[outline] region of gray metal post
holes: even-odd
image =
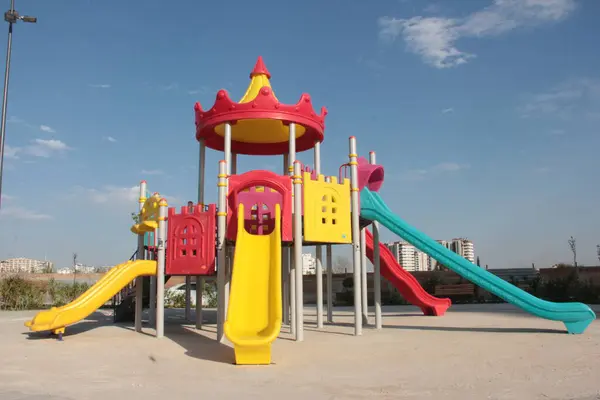
[[[293,217],[294,252],[295,282],[296,286],[295,293],[296,297],[295,301],[296,309],[296,341],[304,341],[303,320],[303,279],[302,256],[302,246],[303,242],[302,233],[302,182],[300,161],[294,162],[294,174],[293,178],[295,211]]]
[[[149,309],[148,313],[149,317],[149,326],[156,328],[156,308],[157,300],[156,302],[157,292],[157,276],[150,276],[150,290]],[[157,256],[154,256],[154,259],[157,260]],[[156,231],[155,234],[156,236]]]
[[[198,187],[198,192],[197,201],[202,210],[204,210],[204,201],[205,179],[206,157],[206,147],[204,139],[200,139],[199,144],[199,164]],[[205,281],[203,276],[196,276],[196,321],[195,319],[196,329],[201,329],[202,325],[202,315],[203,305],[202,303]]]
[[[290,324],[290,292],[289,288],[290,280],[290,258],[289,247],[284,247],[282,250],[282,303],[283,309],[282,318],[284,324]],[[288,164],[289,154],[285,154],[283,158],[283,175],[288,175],[288,169],[289,163]]]
[[[353,135],[349,140],[349,147],[350,151],[349,158],[349,162],[351,173],[351,199],[352,211],[351,215],[352,229],[353,265],[354,296],[355,320],[354,335],[362,335],[362,318],[361,271],[360,231],[359,222],[359,214],[358,197],[359,195],[357,165],[357,152],[356,139]]]
[[[323,328],[323,265],[322,246],[318,245],[316,247],[316,298],[317,304],[316,308],[317,320],[317,328],[319,329]],[[317,175],[321,174],[321,165],[320,142],[316,141],[314,145],[314,163],[315,171]]]
[[[333,274],[332,251],[332,244],[328,244],[326,247],[327,276],[327,321],[332,324],[333,321]]]
[[[223,339],[223,330],[226,314],[226,268],[227,268],[225,239],[226,235],[226,228],[227,206],[226,201],[227,179],[227,172],[226,162],[223,160],[219,162],[218,187],[218,201],[217,224],[217,250],[218,254],[217,275],[217,293],[218,297],[217,314],[217,340],[220,341]]]
[[[5,72],[4,87],[3,94],[2,113],[0,127],[0,208],[2,203],[2,192],[3,170],[5,143],[7,107],[9,81],[12,49],[12,42],[13,24],[20,20],[24,22],[34,23],[37,22],[37,18],[29,16],[20,16],[15,10],[15,4],[14,0],[11,0],[10,8],[11,9],[4,14],[4,20],[9,23],[7,45]]]
[[[296,276],[296,269],[299,265],[300,269],[302,266],[295,262],[295,258],[291,254],[291,249],[288,249],[290,262],[290,281],[289,285],[290,291],[290,333],[296,337],[297,328],[296,324],[297,320],[296,289],[297,289]],[[296,128],[295,123],[290,123],[289,128],[289,149],[288,160],[289,164],[288,169],[289,176],[293,179],[294,171],[294,165],[296,157],[296,134],[295,136]],[[294,213],[295,207],[295,196],[292,205],[292,213]],[[295,189],[295,185],[292,185],[292,196],[294,196]]]
[[[232,165],[231,166],[231,174],[233,175],[237,174],[238,154],[236,153],[232,153],[231,158]]]
[[[373,243],[374,249],[373,253],[374,277],[373,275],[374,285],[374,294],[375,316],[375,326],[377,330],[382,329],[382,316],[381,293],[381,281],[380,258],[380,237],[379,224],[377,221],[373,221],[372,225],[373,235]],[[376,155],[373,151],[369,153],[369,162],[372,164],[376,164]]]
[[[229,192],[228,188],[229,178],[232,172],[231,168],[232,166],[231,138],[232,132],[231,133],[232,128],[230,123],[226,123],[224,131],[224,149],[226,164],[225,163],[227,177],[226,181],[227,187],[226,185],[225,198],[226,198]],[[231,280],[230,271],[227,263],[226,263],[225,271],[224,302],[225,321],[227,313],[228,308],[228,304],[230,292],[230,284]],[[227,246],[224,240],[223,244],[225,259],[227,259],[228,252],[226,248]],[[226,225],[226,218],[225,223]]]
[[[156,315],[156,337],[160,338],[164,337],[164,304],[165,258],[166,226],[167,209],[168,205],[167,201],[165,199],[161,199],[159,203],[158,240],[157,238],[157,285],[156,300],[157,304]]]
[[[191,277],[192,276],[189,275],[185,276],[185,321],[188,322],[191,320]]]
[[[135,282],[136,290],[135,317],[134,321],[135,331],[140,333],[142,330],[143,298],[143,277],[138,277]],[[143,208],[146,199],[147,184],[145,180],[140,181],[139,197],[138,201],[139,205],[139,213]],[[137,259],[141,260],[145,259],[144,238],[145,234],[138,234],[137,253]]]
[[[361,263],[361,295],[362,293],[361,301],[362,317],[363,325],[368,325],[368,293],[367,270],[366,241],[366,228],[362,228],[360,232]]]

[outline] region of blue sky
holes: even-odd
[[[136,210],[137,182],[147,178],[150,190],[163,193],[177,206],[196,198],[197,144],[194,138],[194,101],[210,108],[217,90],[225,87],[235,99],[242,96],[257,55],[262,55],[272,75],[271,82],[280,101],[295,103],[303,91],[311,94],[315,108],[329,108],[323,152],[323,171],[334,175],[347,156],[347,137],[356,134],[361,155],[374,149],[387,172],[382,196],[401,217],[435,238],[467,237],[474,241],[476,253],[490,268],[544,266],[572,259],[567,239],[576,236],[579,263],[596,264],[596,244],[600,242],[600,222],[597,154],[600,142],[600,54],[597,49],[599,2],[574,0],[388,1],[219,2],[179,1],[167,8],[164,1],[17,1],[18,12],[38,16],[39,23],[15,25],[8,115],[3,204],[0,213],[0,258],[21,256],[53,259],[60,267],[68,264],[74,250],[85,264],[113,264],[127,259],[135,248],[136,239],[129,231],[129,212]],[[207,200],[215,201],[218,152],[207,152]],[[280,170],[281,160],[275,157],[240,158],[239,169],[268,168]],[[313,153],[305,152],[299,158],[310,163]],[[396,239],[385,231],[385,240]]]

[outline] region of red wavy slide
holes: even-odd
[[[399,291],[405,300],[418,307],[422,310],[425,315],[432,316],[442,316],[451,305],[451,300],[447,298],[438,298],[427,293],[414,276],[401,267],[391,252],[387,247],[380,243],[380,268],[382,276],[391,282]],[[372,263],[374,255],[374,245],[372,233],[366,228],[366,234],[367,256]]]

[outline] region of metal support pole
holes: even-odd
[[[2,192],[3,170],[5,143],[8,91],[10,71],[12,48],[12,42],[13,24],[20,20],[24,22],[33,23],[37,22],[37,18],[29,16],[21,16],[15,10],[15,1],[11,0],[10,6],[10,10],[4,14],[4,20],[9,23],[7,45],[5,70],[4,87],[3,93],[2,112],[0,127],[0,208],[2,203]]]
[[[185,275],[185,321],[187,322],[191,321],[191,275],[187,275],[186,277]]]
[[[332,244],[327,244],[326,247],[327,276],[327,322],[333,323],[333,274],[332,251]]]
[[[134,324],[136,333],[142,331],[143,298],[143,277],[137,277],[135,284],[136,289],[135,306],[135,313]],[[141,218],[141,214],[146,198],[147,184],[145,180],[140,181],[139,197],[138,201],[139,205],[139,215]],[[137,259],[141,260],[145,259],[144,240],[144,234],[138,234],[137,253]]]
[[[361,295],[362,293],[361,301],[362,317],[363,325],[368,325],[368,293],[367,270],[366,241],[366,228],[362,228],[360,232],[361,261]]]
[[[378,330],[382,329],[382,316],[381,293],[381,281],[380,258],[380,237],[379,224],[377,221],[373,221],[372,225],[373,237],[373,244],[374,248],[373,257],[374,272],[373,276],[374,284],[374,295],[375,317],[375,326]],[[373,151],[369,153],[369,162],[372,164],[376,164],[376,155]]]
[[[282,318],[284,324],[290,324],[290,292],[289,288],[290,280],[290,258],[289,247],[285,246],[282,250],[282,303],[283,309]],[[289,155],[285,154],[283,158],[283,175],[287,175],[289,163],[288,162]]]
[[[159,214],[157,248],[157,287],[156,300],[157,304],[156,317],[156,337],[160,338],[164,337],[164,303],[165,269],[165,251],[167,210],[168,204],[164,198],[159,201]]]
[[[6,122],[7,106],[8,93],[10,70],[12,47],[12,43],[13,23],[9,21],[7,49],[5,71],[2,111],[2,116],[0,130],[0,208],[2,203],[2,192],[3,170],[5,143]],[[14,0],[11,0],[10,14],[14,13]]]
[[[199,139],[199,163],[198,186],[197,202],[199,207],[204,211],[204,195],[205,179],[206,157],[206,147],[204,139]],[[205,281],[203,276],[196,276],[196,317],[195,319],[196,329],[201,329],[202,325],[202,315],[203,305],[202,303]]]
[[[324,323],[323,322],[323,267],[322,246],[318,245],[316,247],[316,292],[317,290],[316,298],[317,304],[316,308],[317,320],[317,328],[319,329],[323,328]],[[316,141],[314,145],[314,166],[317,177],[321,172],[321,165],[320,142]]]
[[[303,242],[302,233],[302,185],[301,166],[299,161],[294,162],[294,174],[293,178],[295,211],[293,217],[294,255],[294,259],[296,287],[295,293],[296,297],[295,301],[296,309],[296,341],[304,341],[303,320],[303,304],[303,279],[302,256],[302,246]]]
[[[223,332],[223,328],[226,316],[226,270],[227,266],[225,238],[226,236],[226,228],[227,206],[226,201],[227,179],[227,172],[226,162],[223,160],[219,162],[218,187],[218,201],[217,224],[217,249],[218,255],[217,262],[217,293],[218,297],[217,314],[217,341],[221,341],[224,337]]]
[[[355,322],[354,331],[354,335],[362,335],[362,320],[361,269],[360,233],[359,220],[359,214],[360,212],[358,204],[359,188],[358,189],[357,152],[356,139],[353,135],[349,140],[349,148],[350,152],[349,157],[349,162],[351,173],[351,195],[352,215],[351,213],[352,231],[353,263],[353,274],[354,302],[355,314],[354,318]]]
[[[225,163],[227,176],[226,185],[227,183],[225,194],[225,203],[229,193],[228,186],[228,180],[231,175],[232,160],[231,143],[232,128],[230,123],[226,123],[224,128],[224,149],[226,164]],[[230,270],[226,261],[225,268],[224,305],[225,319],[222,321],[226,321],[230,291],[230,287],[231,279]],[[225,241],[226,236],[224,236],[224,241],[223,245],[224,251],[224,261],[227,260],[228,253],[226,249],[227,246]],[[226,208],[224,212],[228,212]],[[225,225],[226,223],[226,216],[225,218]],[[227,207],[226,203],[225,207]]]
[[[291,248],[288,248],[290,263],[290,280],[289,284],[290,294],[290,333],[296,337],[297,310],[296,299],[296,291],[297,287],[296,278],[296,268],[302,266],[295,262],[295,258],[291,254]],[[288,142],[289,140],[288,168],[288,172],[291,178],[293,177],[295,158],[296,160],[296,133],[295,135],[296,127],[294,123],[290,123],[289,128],[289,135]],[[295,199],[292,202],[292,213],[294,213],[295,207]],[[294,197],[295,185],[292,185],[292,195]]]

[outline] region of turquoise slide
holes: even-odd
[[[377,193],[371,191],[365,187],[360,192],[361,217],[373,221],[378,221],[399,236],[420,250],[429,255],[455,272],[482,288],[536,316],[551,320],[562,321],[570,334],[582,334],[593,320],[597,317],[590,307],[582,303],[555,303],[540,299],[526,292],[481,268],[438,243],[405,222],[392,212]]]

